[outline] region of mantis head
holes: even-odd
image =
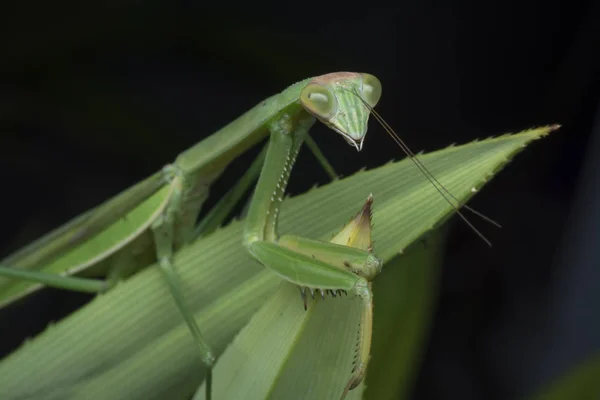
[[[323,75],[312,79],[302,91],[300,97],[300,101],[304,109],[330,128],[344,137],[348,143],[360,151],[367,132],[367,128],[370,111],[377,103],[381,96],[382,89],[380,81],[374,76],[366,73],[339,72]]]

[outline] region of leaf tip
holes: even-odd
[[[529,129],[522,132],[520,133],[525,134],[529,134],[537,136],[537,138],[540,138],[548,135],[552,132],[557,130],[561,128],[561,124],[556,123],[555,124],[547,125]]]

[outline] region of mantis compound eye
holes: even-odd
[[[302,91],[300,97],[300,102],[307,111],[316,117],[323,120],[328,120],[335,116],[338,110],[338,104],[335,96],[328,88],[316,83],[309,83]]]
[[[382,92],[382,86],[378,78],[370,74],[362,73],[362,97],[371,107],[375,107],[379,100],[381,96]]]

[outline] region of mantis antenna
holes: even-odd
[[[492,246],[491,242],[467,219],[459,209],[461,207],[460,201],[447,189],[443,186],[435,176],[431,173],[393,129],[374,108],[371,104],[367,101],[353,88],[352,90],[348,89],[353,95],[357,96],[379,123],[385,131],[411,160],[430,182],[442,197],[451,205],[462,220],[489,246]],[[376,77],[369,75],[368,78],[363,80],[363,85],[372,87],[367,93],[371,93],[378,98],[381,94],[381,84]],[[469,206],[464,204],[462,206],[484,220],[500,228],[500,224]],[[362,141],[359,146],[356,146],[359,152],[362,147]],[[455,204],[451,199],[457,203]]]

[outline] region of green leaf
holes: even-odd
[[[536,394],[528,398],[530,400],[562,400],[566,399],[589,400],[596,400],[600,398],[600,354],[596,354],[584,362],[577,366]]]
[[[55,399],[122,399],[189,398],[203,379],[205,371],[187,328],[181,319],[157,268],[151,267],[120,284],[29,342],[0,362],[0,398]],[[281,213],[280,232],[327,239],[355,213],[370,193],[374,196],[374,237],[376,254],[387,262],[454,212],[409,160],[362,172],[285,201]],[[280,279],[252,260],[241,244],[243,221],[234,223],[177,251],[174,262],[183,282],[184,293],[200,327],[217,354],[221,354],[234,337],[279,285]],[[460,200],[473,196],[472,188],[479,188],[515,154],[531,141],[546,135],[552,128],[542,128],[515,135],[508,135],[424,155],[420,158],[438,179]],[[345,307],[355,303],[349,298],[319,303],[326,306]],[[313,328],[312,336],[324,334],[330,327],[327,319]],[[302,308],[297,291],[288,299]],[[351,318],[339,317],[339,324],[352,324]],[[318,363],[312,365],[317,374],[323,372]],[[337,365],[333,366],[348,371],[349,365]],[[306,377],[293,377],[294,381],[306,381]],[[330,347],[338,346],[338,341],[331,341]],[[375,310],[378,301],[375,291]],[[279,371],[282,376],[291,372]],[[249,356],[262,356],[253,352]]]
[[[440,276],[446,236],[446,229],[441,228],[435,231],[423,240],[415,243],[405,255],[396,257],[386,264],[386,269],[374,283],[375,304],[372,355],[367,375],[365,398],[374,400],[399,399],[409,399],[421,360],[433,315],[433,310],[437,297],[438,280]]]

